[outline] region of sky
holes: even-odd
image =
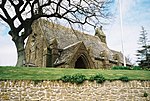
[[[150,0],[119,0],[121,1],[122,9],[122,13],[121,11],[122,17],[123,29],[123,33],[121,34],[120,22],[119,9],[119,5],[118,0],[114,0],[114,3],[112,7],[112,11],[114,15],[113,20],[112,22],[107,25],[104,26],[103,29],[106,35],[107,39],[106,38],[107,42],[109,48],[114,50],[121,51],[122,53],[121,35],[122,35],[123,44],[125,56],[129,57],[131,59],[132,63],[135,63],[136,59],[136,51],[138,48],[138,40],[140,35],[141,27],[143,25],[148,34],[148,38],[150,39]],[[8,34],[9,28],[3,24],[0,23],[0,66],[15,66],[17,59],[17,52],[14,44],[11,38]]]
[[[117,10],[114,10],[115,18],[113,22],[109,26],[105,26],[104,29],[104,31],[106,35],[107,39],[108,47],[115,50],[123,52],[122,51],[121,36],[122,34],[123,46],[125,56],[130,58],[133,64],[135,64],[135,62],[137,59],[136,55],[137,51],[138,48],[139,50],[139,45],[137,44],[140,36],[141,26],[145,26],[144,27],[148,34],[148,39],[150,39],[150,0],[120,0],[121,2],[122,13],[121,11],[122,17],[123,33],[121,34],[120,16],[119,13],[119,5],[118,0],[115,0],[115,3],[116,7],[113,7]]]

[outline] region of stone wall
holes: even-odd
[[[25,81],[0,81],[0,101],[150,101],[150,81],[130,81],[126,83],[127,82],[117,81],[111,81],[113,82],[107,81],[102,84],[98,84],[95,82],[87,82],[89,81],[84,82],[84,84],[79,85],[67,83],[63,83],[60,81],[41,81],[43,82],[35,81],[27,81],[23,80]],[[144,94],[145,92],[149,95],[146,97],[144,97]]]

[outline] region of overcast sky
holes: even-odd
[[[132,63],[136,61],[136,57],[135,55],[138,47],[137,43],[138,41],[141,28],[141,26],[144,26],[147,31],[149,40],[150,38],[150,0],[121,0],[122,6],[123,27],[123,43],[124,47],[125,55],[130,57],[132,59]],[[8,66],[12,65],[13,67],[16,63],[17,59],[17,54],[15,46],[11,38],[7,33],[9,30],[9,28],[4,25],[0,23],[0,66]],[[113,13],[115,14],[113,22],[106,26],[104,26],[104,31],[106,35],[107,39],[107,43],[109,48],[112,49],[119,51],[122,51],[121,40],[120,20],[119,15],[119,5],[118,0],[115,0],[113,8]]]

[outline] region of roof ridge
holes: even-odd
[[[63,48],[63,50],[65,50],[71,47],[83,42],[84,41],[78,41],[78,42],[71,44]]]

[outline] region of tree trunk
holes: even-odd
[[[24,41],[22,37],[18,37],[17,40],[13,40],[15,43],[17,49],[17,53],[18,57],[16,66],[19,67],[25,66],[26,60],[25,54]]]

